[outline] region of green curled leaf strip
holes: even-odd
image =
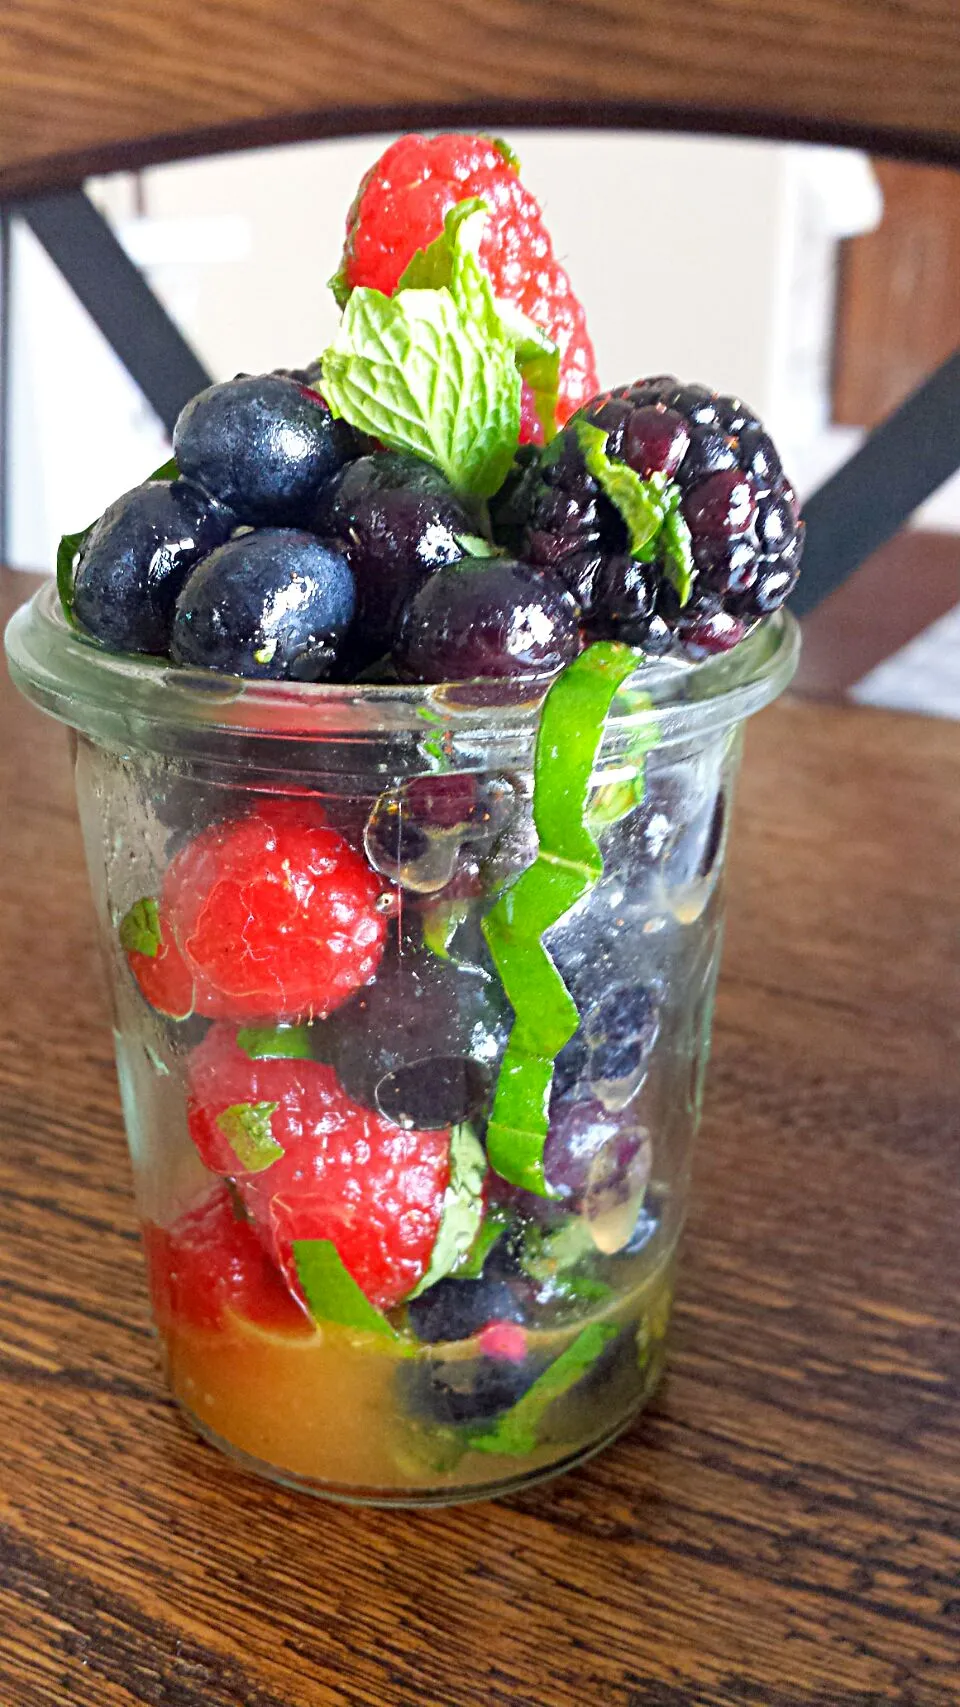
[[[483,922],[484,935],[516,1018],[500,1070],[486,1140],[489,1163],[508,1182],[546,1197],[550,1195],[542,1167],[555,1058],[579,1026],[579,1011],[541,939],[596,882],[602,872],[602,857],[586,818],[591,781],[609,708],[619,687],[639,664],[642,654],[618,642],[598,642],[582,653],[554,682],[544,702],[535,748],[533,814],[539,841],[538,857],[502,895]]]

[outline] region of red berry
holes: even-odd
[[[181,1215],[171,1228],[146,1223],[144,1237],[152,1302],[157,1321],[162,1328],[174,1320],[213,1330],[222,1327],[225,1307],[250,1320],[291,1332],[308,1332],[308,1323],[301,1305],[294,1300],[251,1225],[237,1218],[227,1189],[219,1185],[200,1204]]]
[[[357,1284],[377,1307],[389,1307],[408,1295],[426,1272],[439,1226],[449,1174],[449,1130],[423,1132],[401,1128],[348,1097],[331,1068],[311,1060],[251,1060],[235,1042],[228,1027],[215,1027],[191,1057],[188,1115],[191,1134],[206,1165],[235,1177],[262,1240],[299,1297],[299,1284],[291,1245],[301,1239],[330,1239]],[[258,1172],[244,1171],[217,1121],[227,1109],[256,1104],[278,1105],[269,1115],[269,1134],[285,1153]]]
[[[366,285],[391,295],[413,254],[441,235],[445,214],[464,198],[483,197],[490,211],[479,254],[498,297],[514,303],[558,343],[561,354],[559,416],[562,423],[598,390],[594,354],[582,308],[556,258],[537,200],[523,187],[515,167],[489,137],[447,134],[430,138],[411,133],[391,145],[365,177],[349,214],[342,268],[348,286]],[[540,442],[542,436],[530,393],[525,390],[521,434],[522,442]]]
[[[170,920],[181,954],[195,980],[195,1010],[216,1017],[294,1019],[328,1014],[368,981],[377,970],[387,926],[384,914],[377,907],[380,884],[364,859],[326,821],[321,808],[313,801],[266,798],[250,815],[210,827],[185,846],[173,859],[164,882],[162,913]]]
[[[753,482],[738,470],[725,470],[711,475],[687,493],[683,506],[685,518],[695,538],[721,539],[746,534],[752,527],[757,517],[757,499]]]
[[[640,407],[632,411],[627,420],[622,449],[623,460],[645,479],[658,472],[671,477],[679,467],[689,446],[690,436],[686,423],[677,412],[653,404]]]
[[[127,961],[143,995],[155,1010],[176,1019],[183,1019],[193,1012],[195,1000],[194,977],[179,951],[169,924],[161,915],[159,921],[162,940],[155,956],[136,951],[127,951]]]

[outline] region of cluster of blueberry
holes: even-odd
[[[212,387],[186,405],[173,436],[178,477],[147,482],[113,503],[82,543],[74,584],[74,615],[85,630],[112,649],[168,656],[176,663],[266,678],[424,681],[554,674],[593,638],[621,639],[657,654],[677,644],[694,657],[727,649],[742,639],[750,624],[782,603],[796,580],[803,540],[794,497],[763,425],[737,401],[670,380],[648,381],[585,405],[546,448],[525,446],[489,517],[453,490],[436,467],[412,454],[377,450],[325,406],[318,369],[235,379]],[[587,466],[579,433],[583,422],[607,434],[606,455],[641,477],[676,481],[692,546],[693,590],[683,603],[663,561],[630,554],[624,517]]]

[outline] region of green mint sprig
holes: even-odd
[[[593,1322],[587,1324],[559,1356],[548,1366],[516,1404],[500,1416],[491,1427],[468,1430],[466,1443],[469,1448],[492,1454],[522,1457],[534,1451],[538,1443],[538,1432],[545,1414],[552,1404],[570,1390],[596,1361],[618,1330],[614,1323]]]
[[[487,1167],[484,1150],[468,1123],[463,1123],[452,1128],[450,1144],[450,1180],[445,1195],[440,1222],[427,1270],[409,1297],[415,1298],[452,1272],[471,1250],[481,1225],[484,1212],[483,1190]]]
[[[215,1124],[229,1145],[241,1166],[246,1172],[261,1172],[284,1155],[284,1149],[273,1136],[271,1118],[279,1106],[278,1102],[261,1101],[256,1103],[240,1103],[229,1106],[217,1116]]]
[[[157,901],[151,897],[143,897],[133,904],[120,922],[118,929],[120,944],[127,953],[137,953],[156,959],[162,944],[162,932]]]
[[[238,1030],[236,1040],[239,1047],[253,1060],[281,1058],[290,1059],[310,1059],[312,1054],[310,1026],[283,1024],[274,1027],[245,1027]]]
[[[515,1017],[498,1078],[486,1140],[489,1163],[509,1182],[544,1196],[551,1195],[542,1167],[555,1058],[580,1024],[577,1007],[541,939],[597,882],[604,864],[585,811],[608,710],[618,689],[641,661],[643,655],[618,642],[597,642],[575,659],[553,683],[543,705],[535,745],[533,815],[539,841],[538,857],[504,892],[484,919],[482,928]]]
[[[312,1316],[320,1324],[331,1322],[345,1327],[374,1333],[398,1341],[399,1336],[383,1314],[371,1303],[345,1266],[334,1244],[326,1239],[293,1240],[292,1250],[298,1277]]]
[[[682,494],[678,484],[658,472],[645,479],[626,464],[610,458],[606,453],[607,433],[585,421],[577,421],[575,430],[586,466],[621,516],[626,526],[631,555],[639,561],[648,562],[659,556],[682,607],[690,597],[694,573],[691,536],[681,508]]]
[[[412,257],[392,297],[361,285],[348,294],[338,335],[322,357],[325,398],[332,411],[395,450],[411,452],[435,464],[462,495],[476,499],[490,497],[503,485],[519,440],[521,376],[531,385],[547,437],[555,433],[560,354],[550,338],[511,305],[499,302],[477,256],[488,211],[482,198],[467,198],[448,212],[440,237]]]

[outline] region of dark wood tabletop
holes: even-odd
[[[163,1388],[153,1341],[63,731],[18,700],[4,675],[0,705],[0,1466],[0,1702],[3,1707],[680,1707],[940,1707],[960,1700],[960,1270],[958,866],[960,727],[866,710],[788,702],[761,715],[750,731],[731,859],[728,939],[670,1371],[655,1404],[616,1445],[582,1469],[503,1502],[411,1513],[325,1506],[245,1477],[185,1430]],[[29,585],[6,577],[7,608]]]

